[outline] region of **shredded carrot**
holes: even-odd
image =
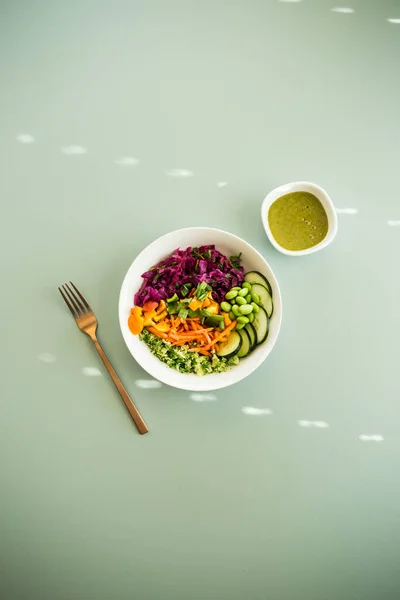
[[[209,350],[211,346],[215,344],[216,342],[221,340],[221,338],[225,337],[236,325],[236,320],[235,320],[223,331],[215,336],[213,342],[206,347],[207,350]]]
[[[204,355],[209,356],[211,356],[211,353],[204,349],[200,347],[194,347],[196,348],[191,348],[187,351],[192,352],[197,352]]]
[[[158,337],[163,339],[167,339],[168,338],[167,334],[159,331],[152,327],[149,327],[148,330],[152,333]]]
[[[211,351],[218,351],[219,344],[224,342],[236,324],[236,320],[230,323],[229,315],[223,314],[225,321],[225,330],[221,331],[219,328],[209,327],[204,327],[201,323],[199,317],[184,319],[171,315],[164,318],[161,322],[167,325],[169,329],[168,333],[161,332],[152,327],[148,327],[149,331],[158,337],[167,340],[174,346],[189,346],[188,351],[195,352],[207,356],[211,356]]]

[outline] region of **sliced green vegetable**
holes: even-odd
[[[201,312],[201,313],[203,316],[212,318],[219,322],[222,321],[224,321],[224,316],[222,315],[217,315],[213,313],[206,309],[202,309]]]
[[[173,315],[178,314],[180,308],[179,307],[179,303],[177,302],[172,302],[168,304],[167,305],[167,309],[169,314]]]
[[[256,345],[256,332],[253,326],[250,323],[246,325],[244,329],[246,330],[250,338],[251,342],[251,350],[253,350]],[[255,316],[251,315],[248,317],[253,316],[254,319],[254,317]]]
[[[238,353],[238,357],[241,358],[245,358],[251,351],[252,347],[251,340],[247,331],[245,327],[239,331],[239,335],[241,336],[242,340],[242,344],[240,349]]]
[[[178,317],[184,319],[186,319],[188,315],[188,309],[184,308],[180,308],[178,313]]]
[[[256,332],[257,340],[258,345],[264,342],[268,335],[269,325],[269,321],[267,313],[264,308],[260,307],[259,312],[255,316],[254,320],[252,324]]]
[[[272,297],[267,288],[259,284],[253,284],[252,288],[254,293],[258,295],[260,299],[259,305],[265,309],[267,313],[269,318],[272,316],[273,310],[273,304]]]
[[[232,331],[229,335],[227,340],[219,345],[219,349],[217,352],[218,357],[230,358],[236,355],[239,351],[241,347],[242,343],[242,339],[238,332]]]
[[[272,295],[272,289],[270,284],[267,278],[259,272],[257,271],[251,271],[246,273],[244,277],[245,281],[245,282],[249,282],[251,284],[260,284],[265,287],[267,288],[271,295]]]

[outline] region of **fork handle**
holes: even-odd
[[[97,339],[98,338],[92,338],[97,351],[105,366],[122,399],[134,422],[140,434],[144,434],[149,431],[147,426],[133,402],[114,369],[112,365]]]

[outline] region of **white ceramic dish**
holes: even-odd
[[[166,384],[181,389],[201,392],[225,387],[240,381],[255,371],[267,357],[275,344],[280,330],[282,315],[282,304],[279,286],[272,269],[258,251],[239,237],[219,229],[193,227],[174,231],[158,239],[145,248],[137,257],[129,268],[122,285],[119,300],[119,319],[121,331],[126,344],[133,357],[151,376]],[[190,246],[197,246],[214,244],[218,250],[228,256],[242,254],[242,264],[245,271],[256,270],[267,276],[272,288],[274,305],[274,312],[271,318],[268,339],[235,367],[224,373],[199,376],[192,374],[184,374],[172,369],[151,354],[146,344],[130,332],[127,323],[134,295],[142,285],[141,275],[151,267],[168,256],[178,247],[184,249]]]
[[[302,256],[316,252],[324,248],[331,243],[337,234],[338,224],[337,215],[332,200],[324,189],[314,183],[308,182],[295,182],[280,186],[274,189],[267,195],[262,204],[261,211],[261,216],[262,222],[268,237],[273,246],[279,251],[290,256]],[[326,237],[318,244],[308,249],[297,251],[293,251],[285,249],[277,242],[272,233],[268,221],[268,214],[270,206],[279,198],[286,194],[299,191],[304,191],[314,194],[320,201],[326,212],[328,219],[328,231]]]

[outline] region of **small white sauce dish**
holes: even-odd
[[[271,243],[277,250],[284,254],[291,256],[302,256],[316,252],[324,248],[332,242],[336,236],[338,227],[338,222],[335,208],[331,199],[325,190],[319,186],[310,182],[300,181],[279,186],[268,193],[263,202],[261,208],[261,217],[264,228]],[[321,203],[326,212],[328,220],[328,231],[326,236],[319,244],[303,250],[295,251],[286,249],[279,244],[274,237],[269,226],[268,215],[271,205],[280,197],[293,192],[301,192],[299,191],[312,193]]]

